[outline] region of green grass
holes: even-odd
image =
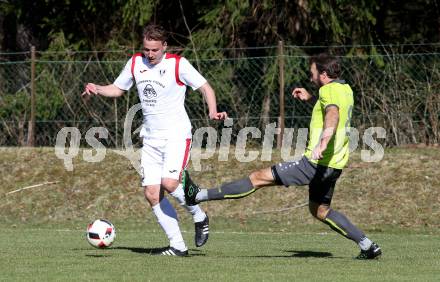
[[[386,150],[384,159],[376,163],[361,162],[359,152],[355,152],[337,184],[332,207],[341,211],[382,247],[385,255],[378,261],[357,261],[352,258],[359,253],[355,244],[330,230],[327,226],[313,219],[302,204],[307,202],[307,189],[276,187],[259,191],[244,199],[203,203],[202,207],[210,213],[212,234],[207,245],[199,250],[193,247],[193,227],[191,221],[182,208],[177,206],[185,239],[190,248],[191,257],[185,258],[153,257],[147,253],[148,249],[167,245],[167,241],[145,201],[139,186],[139,177],[126,159],[112,152],[108,153],[104,161],[99,163],[86,163],[79,157],[74,160],[74,172],[67,172],[55,156],[53,148],[0,148],[0,260],[0,280],[70,281],[87,280],[146,281],[150,280],[183,281],[293,281],[440,281],[440,179],[438,172],[440,149],[428,148],[398,148]],[[228,162],[218,162],[215,157],[202,163],[203,172],[192,171],[193,179],[207,187],[242,177],[257,168],[266,167],[280,160],[280,152],[275,150],[272,162],[239,163],[232,156]],[[103,217],[112,220],[118,231],[113,249],[97,250],[88,245],[84,237],[85,225],[94,219]],[[24,187],[54,181],[53,185],[45,185],[11,194],[7,193]]]
[[[154,226],[140,225],[136,227],[122,223],[117,224],[117,238],[112,248],[104,250],[95,249],[88,245],[81,226],[70,225],[30,226],[2,227],[0,234],[0,280],[31,280],[46,281],[51,280],[76,281],[80,280],[149,281],[306,281],[437,281],[440,276],[440,245],[439,234],[425,235],[399,233],[395,234],[375,233],[371,236],[381,244],[384,254],[379,260],[369,261],[358,261],[352,258],[358,253],[357,247],[351,242],[329,230],[328,232],[314,232],[307,228],[297,232],[260,232],[256,231],[240,232],[219,230],[213,221],[213,231],[207,245],[197,250],[190,244],[190,257],[184,258],[150,256],[148,251],[166,244],[163,233]],[[191,230],[184,233],[187,242],[192,243],[193,236],[191,226],[184,226],[184,230]]]

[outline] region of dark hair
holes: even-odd
[[[321,53],[311,57],[309,61],[309,62],[311,66],[314,62],[316,65],[317,70],[320,74],[324,72],[326,72],[327,76],[334,79],[339,77],[341,73],[341,68],[339,59],[326,53]]]
[[[167,41],[167,33],[163,27],[158,25],[152,24],[150,24],[146,26],[143,31],[143,38],[145,38],[147,40],[151,40],[164,42]]]

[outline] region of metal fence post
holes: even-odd
[[[278,50],[279,72],[279,109],[278,126],[280,130],[278,135],[277,138],[277,148],[280,149],[282,145],[283,135],[284,135],[285,119],[285,114],[284,107],[285,109],[284,100],[284,90],[285,86],[284,73],[284,45],[283,41],[279,41],[278,44]]]
[[[30,83],[31,89],[31,110],[29,122],[28,127],[28,133],[27,146],[31,146],[31,147],[35,146],[35,132],[36,106],[35,79],[35,69],[36,55],[35,46],[31,46],[31,79]]]

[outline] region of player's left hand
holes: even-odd
[[[217,112],[215,113],[211,113],[209,114],[209,118],[212,120],[224,120],[228,118],[228,116],[226,112]]]

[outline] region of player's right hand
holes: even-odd
[[[84,92],[82,92],[81,96],[83,96],[83,97],[87,95],[88,96],[92,95],[96,95],[98,94],[97,87],[94,83],[90,83],[86,84]]]
[[[309,94],[307,90],[303,88],[295,88],[292,92],[292,96],[297,99],[304,101],[305,101],[309,100],[312,96],[313,95]]]

